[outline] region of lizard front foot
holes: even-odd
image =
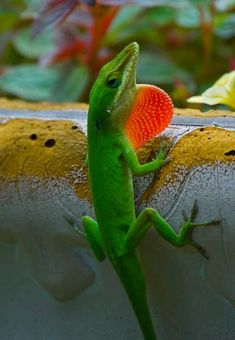
[[[158,153],[155,159],[157,166],[158,164],[157,169],[160,169],[165,165],[171,160],[171,157],[168,155],[171,149],[175,142],[175,140],[173,137],[171,141],[170,139],[170,142],[164,141],[166,140],[161,140],[160,143],[160,148]]]

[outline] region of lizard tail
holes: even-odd
[[[153,326],[147,301],[146,293],[145,280],[142,269],[136,254],[134,253],[119,257],[117,261],[114,266],[123,285],[126,291],[132,306],[134,310],[143,334],[145,340],[157,340]]]

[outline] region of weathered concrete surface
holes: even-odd
[[[82,236],[78,234],[72,224],[79,225],[82,214],[93,214],[87,183],[87,172],[84,164],[86,140],[77,125],[85,131],[86,113],[78,107],[61,111],[58,107],[29,106],[25,111],[24,103],[18,102],[13,106],[9,101],[0,112],[1,121],[0,128],[0,239],[2,243],[0,261],[1,265],[0,290],[2,305],[0,309],[0,339],[86,339],[141,339],[137,324],[124,292],[110,266],[107,262],[101,264],[96,262]],[[160,137],[167,139],[175,138],[175,145],[170,153],[171,161],[158,173],[135,179],[136,201],[138,212],[145,206],[153,206],[177,228],[182,224],[181,209],[189,211],[195,198],[200,202],[198,220],[221,218],[221,224],[194,230],[192,237],[205,247],[210,256],[210,260],[205,260],[191,247],[177,249],[169,245],[152,230],[141,244],[140,253],[148,283],[150,304],[159,339],[166,340],[189,340],[220,339],[233,340],[235,336],[235,292],[234,255],[235,233],[235,119],[234,114],[223,112],[210,113],[206,118],[197,111],[192,111],[193,118],[184,117],[184,111],[177,110],[172,126]],[[149,144],[138,153],[143,162],[152,157],[160,142]],[[53,297],[68,302],[58,302],[46,294],[42,287]],[[30,278],[34,277],[40,286]]]

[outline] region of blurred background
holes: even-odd
[[[87,102],[90,89],[101,66],[109,60],[129,42],[136,41],[140,44],[140,56],[137,73],[138,83],[148,83],[160,86],[170,94],[176,106],[184,107],[193,105],[186,102],[187,98],[195,94],[199,94],[209,87],[223,74],[235,70],[235,0],[229,0],[112,0],[10,0],[3,0],[0,4],[0,97],[19,98],[31,101],[69,102],[74,101]]]

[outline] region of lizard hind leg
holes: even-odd
[[[85,236],[87,239],[96,257],[99,261],[104,261],[106,257],[104,250],[104,247],[102,237],[100,233],[99,227],[97,222],[95,220],[88,216],[83,216],[82,221],[85,231]]]
[[[197,214],[198,209],[196,200],[192,208],[190,217],[187,217],[185,213],[183,213],[184,218],[184,222],[180,229],[178,235],[170,224],[168,224],[166,220],[158,214],[158,212],[151,208],[145,208],[139,215],[134,223],[130,228],[126,236],[126,249],[135,249],[137,245],[152,225],[155,229],[164,239],[165,239],[174,246],[181,247],[187,244],[192,244],[205,258],[209,258],[208,257],[206,250],[197,243],[190,238],[190,233],[193,228],[199,226],[215,224],[220,222],[216,220],[199,223],[194,223],[194,220]]]

